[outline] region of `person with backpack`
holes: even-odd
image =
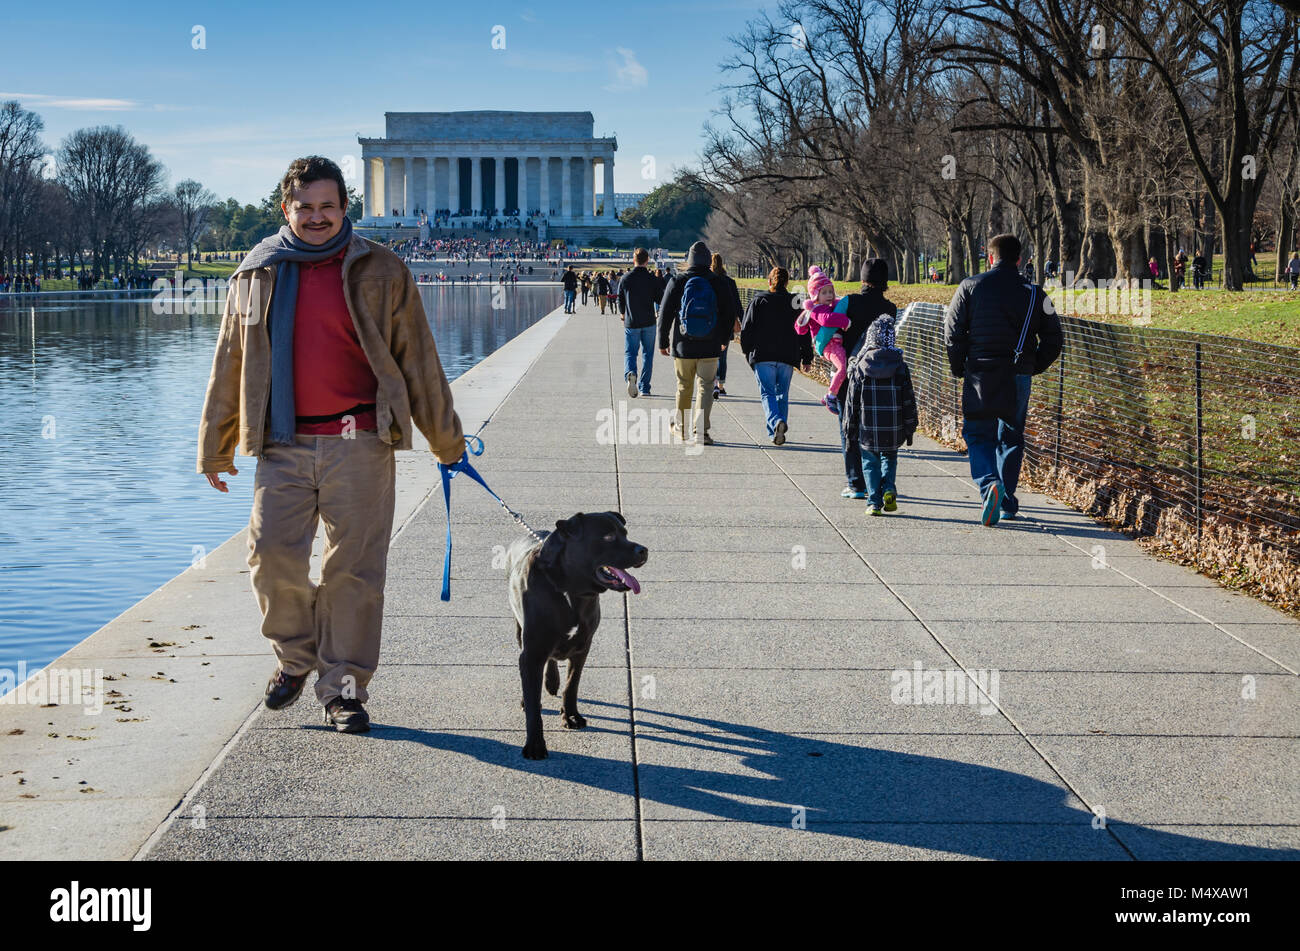
[[[888,315],[897,319],[898,307],[884,296],[888,281],[888,265],[884,259],[872,258],[865,260],[860,270],[861,290],[843,296],[836,306],[838,311],[849,319],[849,325],[840,331],[845,352],[850,360],[862,344],[867,329],[880,315]],[[867,486],[864,473],[862,452],[856,428],[841,425],[839,429],[847,482],[840,497],[857,500],[867,499]],[[842,406],[847,390],[847,378],[836,393],[836,398]]]
[[[590,271],[584,271],[580,278],[581,303],[586,307],[592,284]]]
[[[666,356],[672,347],[677,382],[676,397],[676,418],[672,424],[672,431],[686,441],[686,412],[692,408],[692,384],[694,389],[695,414],[692,435],[706,445],[714,445],[709,430],[713,383],[722,351],[733,336],[735,323],[740,316],[729,286],[711,270],[711,254],[704,241],[696,241],[687,252],[685,269],[670,279],[661,302],[658,330],[660,354]]]
[[[643,248],[636,248],[633,258],[635,266],[619,283],[618,302],[625,329],[625,379],[629,397],[635,398],[639,395],[649,396],[655,343],[656,327],[655,305],[658,299],[659,285],[654,275],[650,273],[646,265],[649,259],[648,251]],[[644,352],[639,381],[636,367],[638,351]]]
[[[965,280],[957,288],[945,317],[944,342],[952,374],[963,381],[962,408],[964,419],[963,431],[971,470],[982,496],[981,524],[995,526],[1001,517],[1015,518],[1020,506],[1015,496],[1023,457],[1024,435],[1032,377],[1047,370],[1062,352],[1063,336],[1059,319],[1043,288],[1023,280],[1017,269],[1021,251],[1020,241],[1012,234],[999,234],[990,241],[990,270]]]
[[[602,316],[605,312],[609,287],[609,282],[604,271],[598,271],[595,278],[594,285],[594,289]]]
[[[740,347],[755,374],[766,419],[768,438],[777,446],[785,444],[788,427],[788,397],[793,371],[796,366],[808,368],[814,358],[811,335],[797,333],[790,319],[795,309],[794,296],[788,289],[789,273],[784,267],[774,267],[768,274],[769,291],[754,294],[741,322]]]
[[[868,515],[876,516],[897,510],[897,450],[904,443],[910,445],[918,423],[917,407],[909,369],[900,349],[896,347],[894,317],[884,313],[867,328],[861,351],[849,364],[841,422],[841,429],[853,432],[853,440],[861,446],[868,489]]]

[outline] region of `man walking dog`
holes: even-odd
[[[349,734],[368,730],[367,689],[379,657],[387,554],[394,514],[396,449],[412,449],[412,416],[439,461],[451,465],[466,450],[462,429],[412,273],[393,252],[352,233],[342,171],[331,160],[311,155],[292,162],[280,185],[286,225],[254,248],[232,275],[199,431],[198,469],[218,491],[229,491],[220,473],[235,475],[234,447],[258,458],[248,536],[251,583],[263,616],[262,634],[271,640],[279,663],[266,689],[266,707],[279,710],[296,701],[311,670],[318,674],[315,690],[327,723]],[[326,538],[319,587],[309,580],[309,559],[318,524],[323,518]]]
[[[946,313],[944,340],[952,374],[963,379],[963,432],[973,477],[983,498],[981,520],[986,527],[996,525],[1000,517],[1014,518],[1020,507],[1015,495],[1023,457],[1024,435],[1032,377],[1047,370],[1061,353],[1063,337],[1058,316],[1042,288],[1022,278],[1018,270],[1022,243],[1012,234],[999,234],[990,240],[990,270],[961,282]]]

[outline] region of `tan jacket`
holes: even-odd
[[[379,437],[397,449],[412,449],[412,415],[438,460],[449,465],[459,459],[465,448],[462,427],[413,276],[401,259],[382,246],[354,234],[342,263],[344,296],[362,348],[377,379],[376,414]],[[267,426],[271,360],[267,318],[275,274],[273,266],[239,273],[230,282],[199,429],[198,473],[225,472],[232,467],[237,442],[245,455],[261,456]]]

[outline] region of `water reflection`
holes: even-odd
[[[0,524],[0,667],[14,668],[21,659],[31,669],[49,662],[246,526],[252,496],[253,458],[236,456],[240,475],[229,480],[230,494],[218,494],[194,471],[198,421],[220,321],[219,314],[158,315],[147,298],[86,301],[54,294],[44,298],[0,298],[0,493],[7,503]],[[456,378],[560,304],[558,286],[505,288],[493,309],[493,287],[422,286],[421,294],[448,378]]]

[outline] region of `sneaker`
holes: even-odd
[[[832,413],[838,416],[840,413],[840,409],[837,398],[833,394],[828,394],[821,399],[821,403]]]
[[[716,393],[717,396],[725,396],[727,395],[724,384],[718,384],[716,388],[717,392]]]
[[[846,486],[841,493],[841,497],[847,499],[859,500],[866,499],[868,494],[863,490],[857,490],[850,486]]]
[[[890,491],[886,491],[883,496],[883,510],[886,512],[893,512],[897,510],[896,494]]]
[[[984,497],[981,516],[982,524],[991,527],[997,524],[1000,515],[1003,490],[1001,482],[994,482],[988,489]]]
[[[874,505],[869,505],[865,513],[870,516],[878,516],[882,515],[882,510],[880,506]]]
[[[630,398],[635,398],[638,396],[636,371],[628,371],[625,375],[625,379],[627,386],[627,391]]]
[[[722,395],[722,391],[715,385],[713,392],[713,399],[718,399]]]
[[[285,674],[282,669],[278,668],[267,684],[264,701],[267,708],[274,710],[280,710],[292,705],[299,697],[307,678],[308,674],[294,676]]]
[[[714,445],[714,441],[707,431],[702,438],[703,445],[710,446]]]
[[[774,434],[772,438],[773,443],[778,446],[783,445],[786,440],[787,425],[784,420],[779,420],[775,428]]]
[[[652,395],[650,389],[640,390],[640,396],[648,397]]]
[[[369,731],[369,716],[359,700],[351,699],[335,698],[324,707],[324,720],[327,725],[333,725],[338,732],[349,733],[360,733]]]

